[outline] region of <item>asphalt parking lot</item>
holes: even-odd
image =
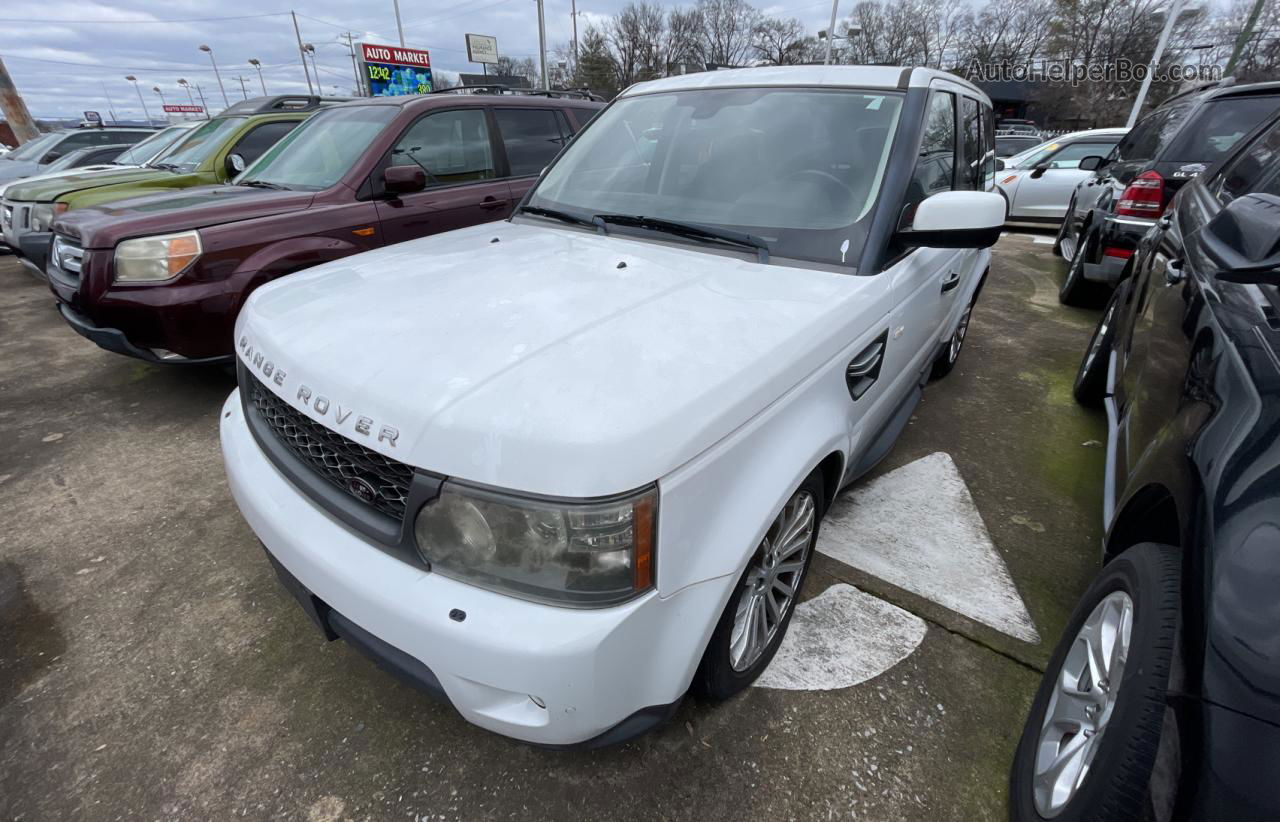
[[[588,753],[545,752],[482,731],[389,677],[343,643],[326,644],[278,583],[226,488],[217,436],[218,410],[234,383],[222,370],[157,368],[104,352],[74,334],[55,313],[51,294],[11,257],[0,256],[0,819],[226,818],[375,819],[583,818],[590,819],[1005,819],[1007,768],[1038,678],[1070,610],[1098,566],[1104,420],[1074,405],[1069,389],[1096,312],[1059,306],[1055,293],[1063,271],[1043,236],[1013,233],[1002,238],[957,371],[930,386],[912,423],[885,463],[839,500],[831,515],[777,675],[722,705],[687,700],[671,724],[625,746]]]

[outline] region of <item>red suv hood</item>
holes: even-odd
[[[76,238],[84,248],[112,248],[122,239],[174,232],[267,216],[307,208],[315,196],[313,192],[282,191],[231,185],[213,185],[147,195],[120,201],[104,206],[74,210],[55,222],[54,231]]]

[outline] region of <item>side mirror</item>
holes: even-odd
[[[425,171],[420,167],[408,165],[389,166],[383,173],[383,186],[385,191],[390,194],[402,194],[411,193],[423,190],[426,186],[427,181]]]
[[[1217,267],[1216,278],[1228,282],[1250,284],[1280,284],[1280,196],[1256,193],[1239,197],[1232,201],[1199,231],[1199,243],[1204,254]]]
[[[66,153],[56,150],[52,150],[45,155],[40,162],[40,164],[46,164],[51,163],[63,157]]]
[[[1038,179],[1043,176],[1045,172],[1051,168],[1051,164],[1047,162],[1034,166],[1030,175],[1029,176],[1033,179]]]
[[[1083,158],[1079,161],[1078,168],[1082,170],[1090,171],[1094,171],[1105,165],[1106,161],[1104,157],[1097,155],[1091,155]]]
[[[1006,217],[1005,198],[993,192],[961,191],[944,191],[927,198],[917,206],[911,229],[898,232],[897,240],[910,247],[948,248],[987,248],[998,242]]]
[[[997,158],[995,162],[997,171],[1004,171],[1007,167],[1005,160]]]
[[[247,164],[242,155],[234,153],[228,155],[226,159],[226,166],[228,174],[233,177],[241,172],[245,170]]]

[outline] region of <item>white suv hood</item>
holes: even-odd
[[[850,343],[873,322],[866,314],[883,308],[881,279],[761,264],[745,258],[554,227],[496,223],[412,241],[323,265],[262,287],[250,297],[237,323],[237,351],[244,359],[247,346],[287,374],[281,381],[262,379],[284,399],[332,429],[398,460],[436,472],[498,486],[551,495],[594,496],[620,492],[655,481],[729,434]],[[321,416],[297,398],[302,385],[352,413],[339,423],[333,409]],[[352,429],[360,416],[372,419],[373,436],[361,436]],[[375,437],[383,424],[400,432],[394,446]]]

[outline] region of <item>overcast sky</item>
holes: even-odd
[[[249,58],[260,59],[269,93],[306,92],[306,86],[286,0],[224,0],[216,4],[191,0],[5,0],[0,7],[0,54],[32,113],[38,117],[77,116],[86,109],[130,119],[143,116],[137,93],[124,75],[136,75],[151,113],[158,117],[160,97],[152,89],[158,85],[167,102],[187,103],[187,93],[176,82],[179,77],[200,85],[213,112],[222,108],[222,97],[207,55],[197,49],[202,43],[212,47],[229,100],[242,99],[240,76],[245,77],[250,96],[262,91]],[[463,34],[472,32],[497,36],[500,54],[537,57],[538,42],[535,0],[400,0],[407,46],[430,49],[433,67],[450,71],[480,71],[481,66],[467,63]],[[343,1],[310,0],[295,7],[304,42],[315,43],[323,92],[349,94],[354,80],[350,57],[340,36],[350,30],[358,41],[393,44],[397,42],[392,0]],[[831,0],[777,0],[759,5],[768,13],[802,19],[812,32],[826,26]],[[545,0],[548,50],[572,40],[570,0]],[[581,21],[611,15],[627,0],[580,0]],[[850,9],[854,0],[841,0]]]

